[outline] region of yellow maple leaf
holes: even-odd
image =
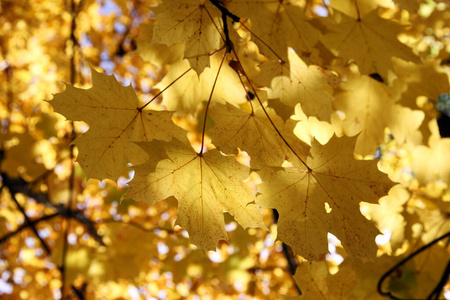
[[[445,73],[438,61],[426,62],[419,65],[412,62],[408,62],[397,58],[392,58],[393,69],[397,77],[394,82],[395,90],[399,92],[401,98],[400,102],[406,106],[415,109],[418,107],[416,100],[418,96],[424,96],[430,99],[437,100],[440,94],[447,93],[450,89],[449,75]],[[427,80],[431,78],[434,80]]]
[[[294,129],[294,134],[301,140],[309,145],[310,145],[313,138],[323,145],[327,143],[334,133],[333,128],[331,124],[325,121],[320,121],[317,117],[313,116],[307,117],[302,109],[301,104],[297,104],[295,108],[295,115],[291,116],[291,119],[298,121]]]
[[[148,163],[135,167],[136,173],[135,177],[130,183],[130,188],[124,197],[129,197],[139,201],[145,201],[152,204],[174,195],[179,201],[177,224],[187,230],[190,235],[190,241],[204,251],[215,250],[219,240],[228,240],[224,225],[224,212],[229,212],[242,227],[265,228],[260,211],[254,203],[254,194],[245,188],[242,182],[249,174],[249,168],[240,164],[232,157],[227,157],[221,154],[218,150],[214,149],[202,154],[197,154],[191,147],[174,140],[170,143],[156,141],[140,144],[151,157],[161,155],[161,151],[166,152],[168,159],[161,160],[157,164],[151,159]]]
[[[308,116],[315,116],[321,121],[330,121],[330,117],[332,112],[333,88],[337,83],[337,77],[330,72],[323,69],[318,66],[312,65],[308,66],[293,50],[288,52],[290,68],[289,76],[278,76],[273,79],[271,83],[271,89],[269,93],[269,99],[277,98],[289,106],[294,107],[300,102],[303,112]]]
[[[171,65],[169,71],[159,83],[154,88],[163,89],[176,80],[172,87],[164,92],[162,104],[170,110],[174,110],[185,113],[196,113],[201,103],[208,100],[211,95],[211,101],[224,104],[228,102],[236,106],[246,102],[246,93],[242,85],[238,75],[226,62],[222,64],[223,52],[219,52],[211,57],[211,66],[204,69],[203,73],[198,76],[193,70],[186,72],[189,68],[188,60],[184,60]]]
[[[291,246],[295,252],[309,260],[316,260],[327,251],[327,233],[331,232],[341,240],[348,253],[365,261],[374,259],[377,248],[374,237],[379,233],[375,226],[362,215],[359,210],[360,201],[375,202],[391,188],[393,184],[386,175],[378,171],[376,161],[358,161],[353,158],[353,148],[356,138],[339,138],[333,137],[326,146],[322,146],[316,142],[312,142],[311,155],[304,164],[296,163],[296,168],[279,171],[273,179],[260,185],[256,203],[263,206],[277,209],[280,215],[278,226],[278,238]]]
[[[387,8],[396,8],[392,0],[373,0],[369,1],[365,0],[345,1],[333,0],[330,3],[330,7],[344,13],[349,16],[356,19],[357,18],[365,15],[378,8],[379,6]]]
[[[55,95],[51,103],[56,112],[60,113],[70,120],[87,122],[90,127],[89,131],[77,138],[74,142],[80,151],[77,159],[88,177],[100,179],[117,179],[126,169],[128,163],[138,164],[144,162],[147,158],[145,153],[137,145],[129,142],[149,141],[155,139],[169,141],[174,137],[180,139],[187,139],[184,130],[176,126],[171,120],[172,112],[164,111],[144,110],[137,97],[131,85],[126,87],[120,85],[113,76],[107,76],[91,69],[93,87],[86,90],[67,85],[65,91]]]
[[[297,284],[301,289],[302,295],[298,297],[292,298],[292,300],[297,299],[297,300],[308,299],[327,300],[327,297],[329,294],[327,282],[328,277],[330,276],[327,265],[325,261],[321,262],[304,262],[299,264],[296,270],[294,278]]]
[[[252,78],[258,74],[260,70],[259,66],[263,63],[267,62],[268,58],[261,54],[259,49],[255,42],[252,40],[251,27],[252,29],[251,22],[252,21],[241,18],[240,23],[234,23],[232,27],[236,30],[230,31],[230,39],[234,41],[239,41],[234,43],[235,48],[235,52],[236,58],[239,62],[241,69],[245,70],[246,77]]]
[[[384,19],[378,16],[377,9],[359,18],[353,18],[346,15],[338,13],[335,17],[341,19],[337,22],[331,22],[327,25],[331,31],[322,37],[323,42],[335,55],[343,58],[348,61],[354,60],[358,65],[362,74],[379,73],[384,79],[387,75],[388,70],[392,69],[391,57],[395,56],[410,61],[419,62],[418,57],[414,55],[410,48],[398,40],[397,35],[402,29],[401,25],[390,20]]]
[[[320,32],[309,23],[307,18],[304,14],[301,5],[302,1],[297,0],[285,1],[277,1],[267,0],[257,1],[250,0],[246,1],[231,1],[227,3],[227,8],[232,12],[243,18],[247,18],[251,20],[253,26],[251,32],[256,37],[254,40],[264,55],[270,58],[281,59],[286,62],[288,61],[288,47],[291,47],[299,53],[306,52],[310,53],[313,47],[317,42],[319,38]]]
[[[450,167],[448,163],[448,155],[450,152],[450,139],[445,138],[443,139],[438,139],[430,143],[430,147],[420,145],[414,148],[412,152],[413,157],[411,167],[415,177],[419,182],[423,186],[436,181],[441,181],[450,187]]]
[[[394,136],[399,143],[411,140],[416,141],[421,139],[420,133],[417,130],[422,122],[424,115],[422,111],[414,111],[396,104],[394,99],[389,89],[383,84],[367,76],[361,76],[354,74],[349,74],[347,81],[342,83],[336,91],[333,106],[336,111],[332,117],[332,121],[335,131],[338,136],[344,134],[349,136],[353,136],[361,132],[358,137],[356,145],[355,152],[364,156],[369,155],[374,155],[378,146],[384,142],[385,132],[386,127],[390,128]],[[408,127],[403,125],[408,123]]]
[[[185,44],[184,53],[184,58],[188,59],[191,66],[199,75],[209,64],[209,55],[220,47],[221,35],[217,28],[222,27],[221,13],[210,1],[202,0],[187,0],[181,2],[177,0],[169,0],[164,2],[154,9],[157,22],[154,31],[152,43],[171,45],[176,42],[182,42]]]
[[[374,300],[379,298],[377,293],[375,297],[376,298],[356,297],[353,293],[355,285],[359,284],[367,277],[359,278],[354,269],[348,267],[342,270],[341,266],[338,273],[333,275],[329,273],[328,268],[327,261],[323,261],[319,262],[304,262],[298,265],[295,274],[294,279],[302,291],[302,295],[291,299],[294,300],[331,300],[354,299]],[[375,283],[373,287],[377,287]]]
[[[437,115],[439,114],[435,106],[431,101],[436,101],[441,93],[447,93],[450,89],[449,76],[444,71],[440,65],[439,61],[426,62],[419,65],[412,62],[408,62],[397,58],[392,58],[393,69],[397,77],[394,81],[391,89],[397,99],[398,97],[400,103],[412,109],[416,109],[420,108],[424,113],[425,117],[420,128],[424,141],[428,140],[432,134],[430,126],[432,122],[436,122]],[[419,96],[427,97],[429,101],[417,101]],[[433,80],[428,79],[433,78]]]
[[[411,196],[404,187],[400,185],[396,185],[390,190],[388,195],[379,199],[379,204],[367,204],[367,213],[377,224],[381,231],[388,229],[391,233],[390,243],[392,251],[394,251],[402,247],[403,244],[407,235],[407,231],[405,227],[407,223],[403,214],[404,210],[404,206]],[[410,235],[405,240],[411,240]]]
[[[137,45],[137,51],[141,57],[150,62],[154,64],[160,68],[167,64],[172,64],[183,59],[184,55],[184,44],[180,42],[170,45],[151,43],[153,36],[154,24],[141,24],[142,34],[136,39]]]
[[[226,153],[236,153],[238,147],[249,154],[251,158],[251,165],[255,168],[261,168],[267,166],[281,166],[285,160],[290,160],[295,158],[294,150],[297,155],[304,157],[307,152],[307,146],[300,141],[292,134],[293,126],[293,122],[285,124],[272,108],[265,108],[273,124],[270,121],[260,106],[256,107],[252,113],[247,112],[236,108],[230,105],[225,106],[221,105],[215,105],[209,110],[209,114],[214,121],[216,125],[208,131],[214,145]],[[293,149],[289,148],[280,136],[279,131],[284,138]]]

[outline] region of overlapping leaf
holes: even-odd
[[[296,128],[296,135],[303,141],[309,144],[312,138],[316,137],[323,145],[332,137],[333,131],[331,124],[333,89],[338,83],[338,79],[334,74],[315,65],[307,66],[305,62],[293,51],[289,51],[288,55],[290,66],[290,71],[288,76],[278,76],[273,79],[271,83],[271,89],[269,95],[269,99],[278,99],[287,105],[293,108],[295,107],[296,119],[299,123]]]
[[[410,61],[419,62],[418,57],[414,55],[410,48],[398,40],[397,36],[402,29],[402,26],[390,20],[384,19],[378,16],[378,11],[375,10],[363,16],[359,16],[355,18],[350,17],[344,14],[339,14],[339,22],[331,22],[327,25],[329,28],[329,32],[323,36],[323,42],[335,55],[343,58],[348,61],[353,60],[358,64],[362,74],[379,73],[383,78],[387,76],[388,70],[392,69],[391,57],[398,57]]]
[[[323,145],[327,143],[334,133],[332,125],[328,122],[324,121],[320,121],[317,117],[313,116],[308,117],[303,111],[301,105],[297,104],[295,108],[295,115],[291,116],[292,119],[298,121],[294,129],[294,134],[301,140],[311,146],[312,139],[314,138]]]
[[[141,24],[142,33],[136,40],[138,49],[137,50],[140,56],[146,60],[154,64],[160,68],[164,67],[167,64],[172,64],[182,60],[184,56],[184,44],[181,42],[176,42],[170,45],[162,44],[152,43],[153,37],[154,24]]]
[[[362,0],[348,1],[330,0],[330,7],[344,13],[349,16],[356,19],[356,18],[361,17],[373,11],[380,7],[391,8],[395,8],[394,4],[392,0],[374,0],[370,1]]]
[[[151,204],[175,195],[179,202],[177,223],[190,233],[190,241],[205,252],[209,250],[215,250],[219,240],[227,240],[227,236],[224,226],[224,212],[230,213],[241,226],[265,228],[260,211],[254,203],[254,195],[244,187],[242,182],[249,174],[249,168],[237,163],[234,157],[226,157],[215,149],[199,155],[191,147],[176,141],[169,143],[154,141],[142,145],[151,158],[148,163],[135,168],[136,174],[126,195],[136,200],[145,201]],[[168,158],[160,161],[159,159],[165,152]],[[159,161],[156,165],[155,161]]]
[[[277,209],[280,215],[278,226],[278,238],[291,246],[295,252],[310,260],[316,260],[327,251],[327,233],[331,232],[341,240],[345,248],[350,254],[363,260],[374,259],[377,248],[374,240],[378,232],[375,226],[362,216],[359,210],[360,201],[375,202],[389,190],[393,183],[383,174],[378,171],[376,161],[358,161],[353,158],[353,148],[357,138],[339,138],[333,137],[327,145],[323,146],[315,142],[312,143],[311,153],[304,165],[300,163],[296,164],[296,168],[279,171],[273,179],[260,185],[259,192],[256,203],[263,206]],[[325,207],[329,207],[331,211],[327,212]]]
[[[172,123],[172,112],[162,111],[144,110],[140,104],[132,86],[124,87],[119,84],[114,77],[101,74],[92,69],[92,79],[93,87],[87,90],[76,88],[70,85],[66,85],[66,91],[55,95],[51,103],[56,112],[60,113],[70,120],[87,122],[91,129],[74,141],[80,151],[77,159],[88,177],[100,179],[117,179],[126,169],[128,163],[136,164],[145,162],[147,158],[144,152],[136,145],[129,142],[148,141],[155,139],[170,141],[174,137],[182,140],[186,138],[184,131]]]
[[[320,32],[309,23],[301,8],[301,1],[297,0],[289,1],[255,0],[248,0],[244,1],[231,1],[227,3],[227,8],[232,12],[242,18],[247,18],[251,20],[252,24],[252,32],[256,38],[254,40],[259,47],[261,52],[266,56],[274,58],[281,58],[285,63],[288,59],[288,47],[291,47],[299,53],[306,52],[310,53],[318,40]]]
[[[185,45],[184,54],[184,58],[188,59],[192,68],[199,74],[209,65],[209,55],[220,47],[221,35],[217,28],[222,27],[221,22],[221,13],[210,1],[204,0],[189,0],[185,1],[169,0],[164,2],[154,9],[157,21],[154,32],[152,43],[171,45],[176,42],[183,42]]]
[[[277,76],[272,81],[269,96],[270,99],[278,98],[283,102],[293,108],[296,104],[301,103],[304,113],[308,116],[315,116],[322,121],[330,121],[330,116],[332,112],[333,87],[337,85],[338,81],[337,77],[332,73],[314,65],[308,66],[294,51],[289,51],[288,55],[290,66],[290,72],[289,76]]]
[[[293,126],[292,122],[285,125],[281,118],[277,116],[274,110],[270,108],[264,108],[268,115],[268,117],[260,106],[257,106],[252,113],[246,112],[229,105],[225,106],[221,105],[215,105],[209,112],[216,125],[208,133],[212,139],[212,143],[222,151],[226,153],[236,153],[238,148],[248,153],[251,157],[251,166],[255,168],[261,168],[267,166],[280,166],[286,160],[291,160],[295,158],[295,154],[304,157],[307,152],[307,147],[292,134]],[[283,140],[281,136],[288,142],[292,149]]]
[[[411,236],[407,236],[409,231],[405,227],[407,222],[404,211],[404,206],[411,196],[406,189],[400,185],[397,185],[390,190],[389,195],[382,197],[379,201],[379,205],[373,204],[369,204],[367,213],[371,216],[371,220],[376,221],[381,230],[388,230],[392,233],[390,243],[393,251],[399,248],[401,248],[405,240],[410,240]]]
[[[394,82],[394,85],[401,94],[401,103],[413,109],[417,108],[416,100],[418,96],[423,96],[436,101],[439,95],[443,93],[447,93],[450,89],[449,75],[443,72],[442,68],[437,61],[435,62],[428,62],[421,65],[399,59],[393,59],[393,69],[398,77]],[[433,78],[433,80],[426,80],[429,78]]]
[[[189,64],[187,60],[180,61],[172,65],[169,71],[159,83],[154,87],[162,90],[172,83],[172,87],[164,92],[162,104],[170,110],[174,110],[185,113],[196,113],[201,103],[208,100],[210,96],[212,101],[224,104],[228,102],[236,106],[246,102],[246,94],[244,89],[240,87],[242,85],[236,72],[226,63],[222,63],[223,51],[211,56],[211,66],[205,69],[199,77],[193,70],[189,70]],[[216,81],[216,76],[220,69],[220,74]],[[230,89],[230,85],[237,88]],[[213,86],[214,90],[211,96]]]
[[[353,74],[348,76],[347,82],[342,83],[336,91],[333,106],[337,112],[334,114],[333,123],[336,133],[340,135],[344,134],[349,136],[353,136],[360,133],[356,144],[355,152],[362,155],[374,155],[378,146],[384,142],[385,130],[386,126],[390,128],[395,138],[401,143],[409,140],[414,141],[421,140],[421,135],[417,136],[417,131],[424,117],[423,111],[414,111],[396,104],[390,91],[385,85],[367,76],[361,76]],[[403,125],[408,123],[408,127]]]
[[[355,275],[352,271],[344,273],[342,272],[333,276],[328,272],[327,262],[324,261],[320,262],[302,262],[297,268],[294,278],[297,283],[302,289],[302,295],[291,300],[327,300],[331,299],[334,300],[347,299],[351,298],[350,293],[351,295],[352,288],[356,281]]]

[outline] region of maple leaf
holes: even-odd
[[[349,74],[347,82],[342,82],[336,91],[334,96],[333,107],[337,111],[332,117],[332,121],[335,131],[338,136],[344,134],[349,136],[353,136],[361,132],[358,138],[356,145],[355,152],[364,156],[369,155],[374,155],[378,146],[384,142],[385,132],[386,127],[390,128],[395,138],[401,143],[410,140],[420,140],[421,136],[416,137],[417,131],[425,115],[420,111],[414,111],[396,104],[394,99],[389,89],[383,84],[367,76],[361,76],[354,74]],[[410,124],[406,128],[404,124]]]
[[[327,261],[322,261],[320,262],[304,262],[298,265],[297,269],[294,276],[294,279],[302,291],[302,295],[291,299],[294,300],[330,300],[353,299],[367,299],[365,298],[354,297],[352,294],[355,284],[359,284],[358,279],[353,269],[348,268],[343,272],[338,272],[337,274],[331,275],[328,270]]]
[[[130,183],[130,188],[124,197],[129,197],[139,201],[146,201],[149,205],[174,195],[179,201],[177,223],[189,232],[191,243],[195,244],[205,252],[209,250],[215,250],[218,240],[227,240],[227,236],[224,226],[224,212],[230,213],[243,228],[252,227],[266,228],[262,221],[262,216],[254,202],[254,195],[244,187],[242,182],[249,174],[249,168],[237,163],[233,157],[227,157],[221,154],[218,150],[214,149],[200,155],[190,147],[175,140],[170,143],[154,141],[140,145],[146,150],[150,157],[161,155],[165,151],[168,158],[156,163],[151,159],[148,163],[135,167],[136,172],[135,177]]]
[[[172,64],[183,59],[184,55],[184,44],[180,42],[174,43],[170,46],[163,44],[152,43],[153,36],[154,24],[141,24],[142,33],[136,40],[138,49],[137,51],[141,57],[150,62],[154,64],[160,68],[167,64]]]
[[[415,177],[421,185],[426,185],[427,183],[431,183],[435,181],[441,181],[449,186],[450,186],[450,168],[447,163],[448,154],[450,150],[450,139],[446,138],[447,139],[439,139],[430,143],[429,147],[421,145],[417,146],[412,152],[413,157],[411,165]],[[423,163],[425,160],[427,163]]]
[[[404,211],[404,206],[411,196],[406,189],[400,185],[396,185],[390,190],[388,195],[378,200],[380,205],[374,204],[368,204],[368,209],[367,213],[372,218],[370,219],[376,221],[381,231],[387,229],[392,233],[390,241],[391,247],[393,251],[400,249],[406,240],[411,240],[412,236],[407,236],[406,223],[406,218],[402,214]]]
[[[396,0],[397,5],[402,9],[407,11],[412,14],[416,13],[420,7],[421,3],[420,0]]]
[[[297,155],[304,157],[307,152],[306,145],[300,141],[292,134],[293,124],[289,123],[285,125],[281,118],[277,116],[274,110],[270,108],[264,108],[268,115],[268,117],[260,106],[256,107],[251,113],[238,109],[230,105],[225,106],[221,105],[215,105],[209,110],[209,114],[214,121],[216,125],[208,131],[214,145],[226,153],[235,153],[238,147],[250,155],[252,168],[260,168],[266,166],[280,166],[286,160],[294,159],[295,155],[293,149]],[[287,145],[280,136],[277,129],[292,148],[292,149]]]
[[[237,69],[245,70],[245,75],[249,78],[253,78],[260,73],[260,68],[259,66],[263,63],[268,61],[268,58],[261,54],[260,50],[254,41],[252,41],[251,26],[251,21],[247,19],[241,19],[239,23],[234,23],[232,27],[236,30],[230,31],[230,39],[238,43],[234,42],[236,59],[239,61],[239,65]]]
[[[304,262],[299,264],[296,270],[294,278],[299,287],[301,287],[302,295],[293,299],[321,299],[326,300],[329,293],[328,289],[327,280],[329,276],[328,268],[325,262]]]
[[[288,47],[291,47],[299,53],[306,52],[311,52],[313,47],[317,42],[319,38],[320,32],[309,23],[300,6],[302,1],[297,0],[285,1],[259,0],[248,0],[244,1],[229,1],[226,6],[231,12],[235,12],[239,17],[250,19],[253,25],[251,32],[256,37],[255,42],[265,56],[272,58],[281,59],[286,62],[288,59]]]
[[[269,99],[277,98],[289,106],[294,107],[300,102],[303,112],[308,116],[315,116],[320,120],[329,122],[332,111],[333,87],[337,85],[338,78],[332,73],[314,65],[309,66],[293,51],[288,52],[290,68],[289,76],[278,76],[272,79],[271,86],[269,93]]]
[[[446,93],[450,90],[449,76],[444,71],[438,61],[429,62],[419,65],[412,62],[408,62],[397,58],[392,58],[393,69],[397,77],[394,82],[395,89],[400,91],[401,95],[401,103],[413,109],[417,108],[416,99],[419,96],[424,96],[430,99],[438,100],[439,94]],[[425,80],[428,78],[433,78],[433,80]]]
[[[127,163],[137,164],[145,162],[146,158],[145,153],[136,145],[129,142],[148,141],[155,139],[169,141],[174,137],[181,140],[187,139],[184,130],[176,126],[171,120],[172,112],[163,111],[145,110],[140,105],[137,97],[131,85],[126,87],[121,86],[114,77],[101,74],[91,68],[93,87],[87,90],[76,88],[70,85],[66,85],[66,91],[55,95],[51,103],[56,112],[60,113],[72,121],[84,121],[89,124],[90,130],[76,139],[74,143],[80,150],[78,161],[89,178],[105,179],[103,178],[116,179],[127,169]]]
[[[186,0],[181,2],[177,0],[167,0],[154,9],[157,22],[154,29],[152,43],[159,44],[165,44],[169,46],[176,42],[182,42],[185,44],[184,53],[184,58],[188,59],[191,66],[199,75],[209,64],[209,55],[220,47],[221,35],[217,28],[222,26],[221,13],[210,1],[204,0]]]
[[[365,15],[375,10],[379,7],[390,8],[396,8],[392,0],[375,0],[369,1],[363,0],[347,1],[331,0],[330,3],[330,7],[339,11],[353,18],[357,18]]]
[[[321,38],[323,42],[335,55],[343,58],[348,61],[353,59],[358,65],[363,74],[379,73],[384,79],[387,75],[388,70],[392,69],[391,57],[395,56],[410,61],[419,62],[418,57],[413,54],[412,49],[398,41],[397,34],[402,30],[402,26],[392,21],[384,19],[378,16],[377,9],[373,11],[359,18],[353,18],[343,14],[339,14],[340,21],[328,24],[330,31]]]
[[[366,261],[374,258],[377,248],[374,239],[379,232],[373,224],[362,216],[359,210],[360,201],[375,202],[391,188],[393,184],[386,175],[378,171],[376,161],[358,161],[353,158],[353,147],[357,138],[339,138],[333,137],[326,146],[322,146],[316,142],[312,142],[311,153],[304,165],[300,163],[296,164],[294,169],[287,169],[277,172],[275,177],[268,182],[263,182],[259,187],[259,194],[256,203],[262,206],[277,209],[280,215],[278,226],[279,239],[291,246],[295,252],[309,260],[317,260],[322,254],[327,252],[327,233],[331,232],[341,240],[346,250],[352,255]],[[331,211],[326,213],[325,205],[330,207]]]
[[[205,69],[199,77],[194,71],[185,71],[189,70],[189,64],[187,60],[181,61],[170,66],[170,70],[164,77],[154,88],[162,89],[173,83],[172,88],[164,91],[162,104],[170,110],[187,113],[196,113],[201,103],[208,100],[211,95],[211,101],[225,104],[227,102],[237,106],[246,102],[246,91],[242,88],[236,88],[230,89],[230,86],[237,87],[242,85],[236,72],[227,64],[221,62],[223,58],[222,53],[217,53],[211,57],[211,66]],[[220,72],[216,82],[216,74]],[[214,86],[213,94],[210,95]]]
[[[423,140],[427,141],[430,137],[432,133],[430,129],[430,122],[435,122],[437,114],[435,106],[431,104],[431,101],[436,101],[440,94],[449,92],[450,88],[449,78],[440,65],[439,61],[426,62],[420,65],[412,62],[408,62],[397,58],[392,58],[393,69],[397,77],[394,81],[391,89],[397,99],[398,97],[400,103],[412,109],[416,109],[420,108],[425,114],[420,130],[423,136]],[[430,100],[420,103],[417,102],[419,96],[427,97]],[[432,77],[434,80],[427,80]]]
[[[314,138],[323,145],[327,143],[334,133],[333,128],[331,124],[325,121],[320,121],[317,117],[313,116],[307,117],[305,113],[304,113],[300,104],[297,104],[295,108],[295,115],[291,115],[291,119],[299,121],[294,129],[294,134],[301,140],[309,145],[311,145],[312,138]]]

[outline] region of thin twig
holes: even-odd
[[[98,224],[111,223],[118,223],[132,226],[140,230],[145,232],[154,233],[155,230],[160,230],[165,231],[170,234],[174,234],[178,232],[172,229],[163,228],[157,227],[151,228],[147,228],[142,225],[139,223],[131,221],[116,220],[116,219],[111,218],[109,219],[105,219],[97,223]]]
[[[144,105],[138,108],[138,112],[139,110],[140,112],[153,101],[158,98],[161,94],[174,84],[180,79],[187,73],[191,70],[193,69],[191,68],[188,69],[178,77],[162,90],[158,93],[150,100]]]
[[[243,67],[235,50],[233,48],[233,52],[236,57],[237,61],[240,65],[244,76],[247,80],[249,85],[255,96],[261,108],[274,129],[277,133],[284,143],[304,166],[307,170],[308,173],[312,172],[312,170],[301,157],[292,147],[277,127],[270,116],[269,115],[260,98],[255,88],[251,82],[249,77],[246,73]]]

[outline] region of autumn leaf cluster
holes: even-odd
[[[178,298],[199,295],[268,298],[281,294],[306,299],[381,299],[385,295],[420,299],[445,289],[444,271],[448,253],[444,241],[432,242],[450,231],[448,219],[450,172],[448,157],[450,146],[442,121],[450,112],[449,56],[450,52],[449,4],[425,1],[251,1],[220,0],[108,1],[101,4],[94,1],[74,1],[64,6],[59,2],[52,8],[37,0],[24,9],[10,1],[2,5],[4,41],[0,40],[3,74],[1,154],[2,188],[2,259],[13,294],[24,299],[35,296],[14,287],[24,281],[61,297],[101,297],[103,291],[117,290],[116,298],[125,297],[127,288],[140,297]],[[380,282],[384,274],[406,256],[407,262]],[[25,272],[29,278],[16,281],[15,277]],[[26,39],[28,30],[37,38]],[[61,91],[58,80],[66,82]],[[424,250],[412,256],[422,245]]]

